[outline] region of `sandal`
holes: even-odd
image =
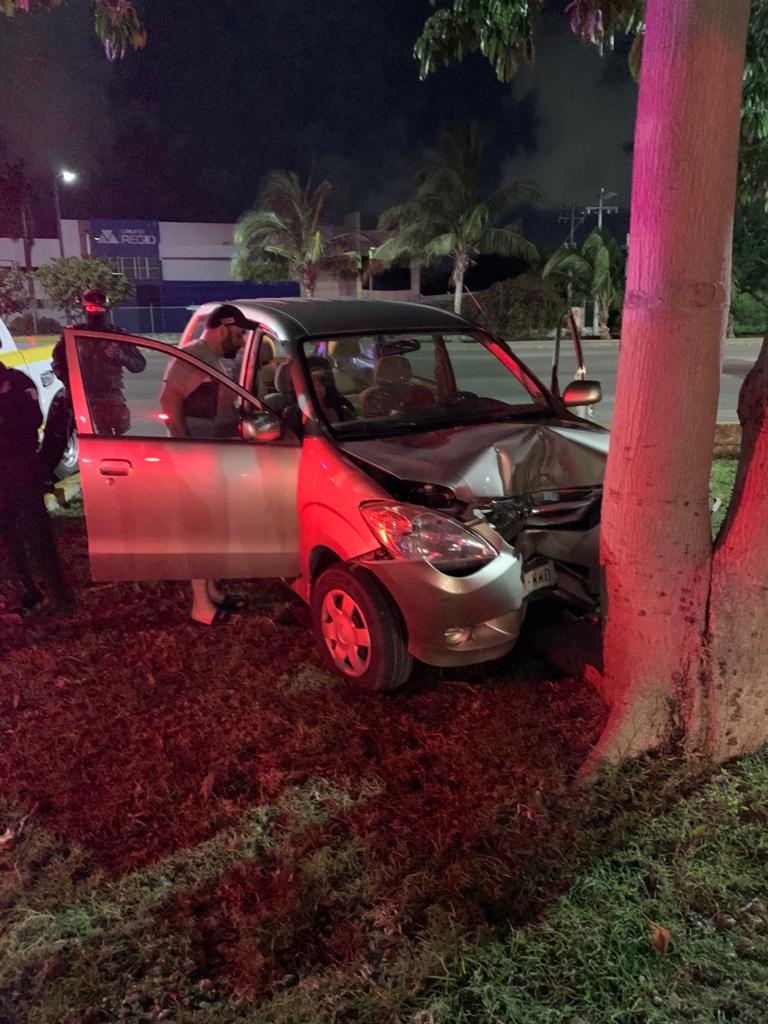
[[[237,612],[241,611],[247,606],[248,600],[245,595],[237,593],[226,593],[220,600],[212,599],[217,608],[226,612]]]
[[[223,624],[229,621],[230,617],[231,617],[230,612],[221,606],[217,606],[213,617],[210,622],[203,620],[197,619],[193,616],[190,617],[193,623],[206,627]]]

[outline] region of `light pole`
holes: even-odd
[[[58,237],[60,253],[60,257],[64,258],[64,250],[59,193],[59,180],[68,185],[77,181],[77,174],[69,170],[63,169],[56,172],[54,179],[54,186],[53,190]]]

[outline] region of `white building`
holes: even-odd
[[[189,307],[210,300],[299,294],[298,283],[289,281],[262,284],[234,281],[230,273],[231,261],[237,250],[234,240],[234,224],[128,220],[94,219],[89,220],[63,220],[61,245],[58,239],[36,239],[31,253],[34,268],[63,255],[82,257],[92,255],[107,259],[117,272],[124,274],[136,287],[136,307],[115,310],[115,320],[122,326],[135,331],[178,330],[186,322]],[[363,290],[359,276],[320,275],[316,288],[317,297],[363,296],[419,300],[418,267],[411,272],[411,287],[400,291],[378,291],[368,286]],[[24,266],[23,243],[0,237],[0,266]],[[340,228],[328,228],[330,234],[359,230],[359,216],[351,214]],[[38,287],[38,304],[42,311],[56,315],[56,311],[44,310],[45,304]],[[378,244],[383,236],[381,232],[372,232],[371,243]],[[360,242],[361,253],[367,255],[367,246]]]

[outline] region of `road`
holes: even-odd
[[[742,380],[753,364],[759,352],[760,338],[727,341],[720,383],[720,392],[717,418],[719,422],[736,422],[738,395]],[[594,418],[601,423],[610,424],[613,415],[619,342],[591,341],[582,342],[588,378],[600,380],[603,388],[603,401],[594,408]],[[511,345],[515,352],[546,385],[551,377],[552,341],[534,342],[516,342]],[[561,388],[574,377],[576,366],[570,337],[563,340],[560,378]]]
[[[727,341],[720,383],[720,392],[717,417],[719,422],[736,422],[738,395],[742,380],[752,365],[759,351],[760,339],[743,339]],[[611,422],[614,408],[618,347],[618,342],[594,341],[584,340],[583,347],[588,378],[600,380],[603,390],[603,400],[594,408],[594,419],[607,425]],[[514,351],[546,385],[551,377],[552,341],[516,341],[512,346]],[[137,379],[130,384],[130,374],[125,379],[133,398],[151,399],[154,403],[165,366],[165,357],[157,355],[152,356],[147,352],[150,361],[158,363],[141,376],[141,385]],[[562,344],[560,382],[562,388],[574,377],[576,366],[571,339],[566,335]],[[18,347],[23,350],[27,346],[21,341]],[[482,391],[483,382],[477,382]]]

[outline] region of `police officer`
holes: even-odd
[[[44,481],[37,450],[38,434],[42,419],[35,386],[26,375],[0,363],[0,464],[3,468],[0,478],[0,537],[7,551],[8,560],[16,572],[22,591],[18,610],[25,613],[46,604],[52,612],[68,613],[72,610],[73,602],[62,576],[52,526],[44,502]]]
[[[91,410],[96,430],[101,435],[120,436],[130,429],[130,412],[123,393],[123,369],[127,369],[132,373],[139,373],[146,367],[146,359],[136,347],[115,345],[96,348],[89,358],[81,359],[81,369],[91,403]],[[53,371],[65,386],[54,399],[49,410],[43,442],[39,453],[46,479],[52,479],[74,429],[74,418],[68,389],[69,385],[65,345],[63,335],[53,350],[51,365]],[[78,330],[117,333],[125,333],[110,323],[107,314],[107,298],[103,289],[93,288],[82,293],[81,302],[85,315],[85,322],[74,325]]]

